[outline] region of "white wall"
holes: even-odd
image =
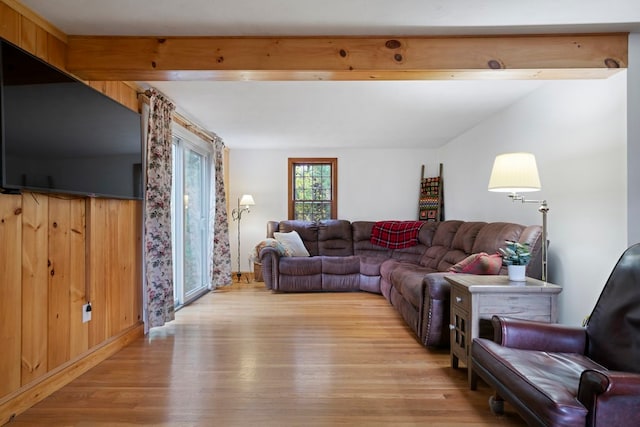
[[[304,151],[232,150],[230,154],[230,197],[233,207],[242,193],[252,193],[257,205],[242,219],[242,271],[249,271],[248,254],[252,247],[264,237],[266,220],[286,219],[287,157],[337,157],[339,164],[339,218],[353,220],[412,219],[416,217],[420,166],[426,163],[430,175],[436,174],[438,162],[444,163],[445,209],[447,219],[498,221],[538,224],[542,221],[535,204],[514,204],[504,194],[487,192],[487,183],[495,154],[513,151],[530,151],[536,155],[543,188],[540,193],[528,193],[533,199],[544,198],[549,202],[549,237],[550,241],[549,280],[564,287],[560,300],[560,322],[578,326],[590,312],[612,268],[627,244],[627,222],[626,71],[605,80],[561,81],[548,82],[524,99],[453,140],[440,150],[326,150]],[[235,222],[230,227],[234,270],[237,251]]]
[[[560,322],[578,325],[589,314],[615,262],[627,246],[626,163],[626,71],[605,80],[562,81],[550,82],[512,106],[447,144],[442,150],[441,157],[445,167],[445,197],[448,217],[470,220],[509,221],[527,224],[541,224],[541,216],[537,211],[537,204],[514,203],[503,193],[493,193],[486,191],[494,156],[505,152],[528,151],[536,155],[542,186],[542,192],[525,194],[530,199],[546,199],[549,204],[549,281],[564,286],[560,299]]]
[[[231,208],[236,207],[238,198],[245,193],[252,194],[256,203],[249,214],[244,214],[241,223],[241,271],[249,271],[248,254],[255,245],[266,236],[266,221],[287,219],[287,169],[289,157],[336,157],[338,161],[338,218],[351,220],[417,219],[420,174],[422,165],[426,165],[426,176],[437,175],[439,159],[435,150],[397,149],[370,149],[365,151],[349,149],[329,149],[325,150],[231,150],[229,154],[229,168],[230,172],[229,195]],[[237,222],[230,221],[230,232],[233,270],[237,270]]]

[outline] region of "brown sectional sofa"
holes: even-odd
[[[450,267],[472,254],[482,252],[493,254],[507,239],[531,244],[532,260],[527,269],[527,276],[539,278],[541,271],[541,227],[501,222],[468,222],[457,220],[424,223],[419,232],[417,245],[400,249],[390,249],[371,243],[371,236],[375,221],[322,220],[317,222],[288,220],[279,222],[271,221],[267,223],[267,237],[273,237],[275,232],[297,231],[309,253],[309,257],[282,257],[275,247],[263,247],[259,254],[266,288],[281,292],[346,291],[365,291],[383,295],[396,309],[424,346],[447,346],[449,342],[449,285],[444,278]]]

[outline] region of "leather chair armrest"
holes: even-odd
[[[586,349],[586,344],[587,336],[584,328],[518,319],[494,315],[492,321],[494,328],[494,341],[506,347],[539,351],[573,353],[584,354]]]
[[[603,371],[590,369],[582,371],[578,393],[578,399],[589,411],[587,425],[593,426],[602,425],[640,425],[640,413],[637,409],[640,405],[640,374],[616,371]]]

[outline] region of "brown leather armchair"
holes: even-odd
[[[628,248],[619,260],[605,285],[585,328],[571,327],[494,316],[495,341],[481,338],[473,340],[471,352],[471,368],[474,376],[479,376],[497,391],[490,401],[492,410],[499,414],[502,410],[503,399],[510,403],[530,426],[640,426],[640,244]]]

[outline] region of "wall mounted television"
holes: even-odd
[[[0,40],[1,55],[0,96],[0,124],[2,135],[0,151],[1,187],[3,192],[19,193],[23,190],[125,199],[142,199],[142,170],[143,156],[141,116],[82,82],[64,73],[8,42]]]

